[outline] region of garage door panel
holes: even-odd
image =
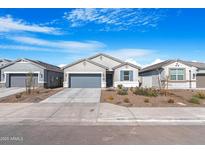
[[[9,86],[12,87],[24,87],[26,86],[26,82],[29,78],[27,74],[10,74],[9,77]],[[33,74],[32,81],[33,79],[33,84],[36,85],[38,85],[38,74]]]
[[[205,88],[205,74],[197,74],[196,79],[196,87],[199,88]]]
[[[69,77],[69,82],[70,88],[100,88],[101,86],[101,74],[70,74]]]

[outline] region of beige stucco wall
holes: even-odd
[[[121,63],[116,61],[104,56],[98,56],[92,59],[89,59],[95,62],[105,66],[109,68],[110,69],[116,66],[121,64]]]
[[[115,87],[119,84],[121,84],[126,87],[134,87],[139,86],[139,71],[138,69],[128,65],[123,65],[125,66],[120,67],[116,69],[115,68],[114,75],[114,87]],[[122,70],[128,70],[133,71],[133,81],[120,81],[120,71]]]

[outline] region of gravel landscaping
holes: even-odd
[[[12,95],[6,97],[0,98],[0,103],[38,103],[43,100],[49,97],[50,96],[51,96],[62,90],[63,88],[46,89],[44,88],[39,88],[34,90],[33,91],[32,89],[30,94],[26,92],[23,92]]]
[[[157,90],[149,90],[152,92],[147,94],[136,93],[133,92],[133,89],[127,89],[127,92],[118,91],[118,89],[105,89],[107,90],[102,90],[101,95],[101,102],[106,102],[110,103],[127,107],[205,107],[205,91],[193,90],[168,90],[166,91],[166,95],[162,94]]]

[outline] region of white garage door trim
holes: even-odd
[[[5,74],[4,77],[4,81],[1,83],[6,83],[7,75],[8,74],[27,74],[32,72],[7,72],[9,71],[3,73]],[[44,81],[40,81],[40,71],[36,71],[31,73],[38,74],[38,83],[46,83]]]
[[[67,84],[69,88],[68,82],[69,83],[68,79],[68,75],[71,74],[101,74],[101,88],[104,87],[104,82],[103,81],[104,77],[103,72],[66,72],[66,79],[67,81],[63,84]]]

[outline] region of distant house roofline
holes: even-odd
[[[15,63],[23,60],[28,61],[36,65],[37,65],[42,68],[47,70],[59,72],[62,72],[62,70],[60,69],[61,68],[54,65],[49,64],[41,61],[32,60],[27,58],[21,58],[19,59],[18,59],[7,64],[2,67],[1,66],[1,70],[3,68],[5,68],[11,65],[15,64]]]
[[[197,62],[186,61],[178,59],[176,60],[168,60],[152,65],[149,66],[144,68],[140,71],[140,73],[152,71],[159,69],[161,69],[163,67],[175,62],[179,62],[183,64],[191,67],[195,67],[199,69],[205,69],[205,63]]]

